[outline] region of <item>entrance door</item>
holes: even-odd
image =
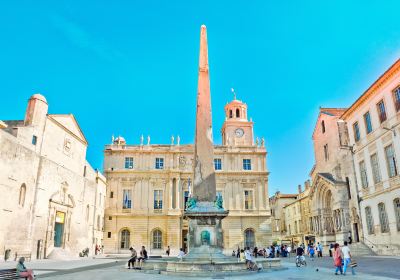
[[[353,225],[354,229],[354,236],[355,242],[359,242],[359,234],[358,227],[358,223],[354,223]]]
[[[56,247],[60,247],[62,246],[63,228],[63,224],[59,223],[55,223],[54,246]]]
[[[65,217],[65,213],[63,212],[58,211],[57,210],[56,215],[54,230],[54,246],[57,247],[62,247],[63,235],[64,225]]]

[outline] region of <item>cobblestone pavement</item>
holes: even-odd
[[[294,258],[282,260],[283,269],[272,271],[264,271],[260,273],[255,273],[224,277],[211,277],[191,278],[194,279],[225,279],[234,280],[238,279],[259,280],[263,279],[280,280],[286,279],[293,280],[309,279],[314,280],[320,280],[341,279],[344,277],[352,279],[368,279],[372,280],[395,279],[399,279],[400,271],[400,260],[393,258],[370,257],[357,259],[359,266],[357,269],[357,275],[353,276],[350,272],[347,276],[335,276],[333,272],[332,261],[329,257],[325,257],[314,261],[307,260],[307,267],[296,268],[294,264]],[[94,277],[99,280],[108,279],[138,279],[155,280],[164,279],[189,280],[187,277],[149,273],[145,273],[140,271],[129,270],[125,268],[125,261],[121,261],[113,265],[105,264],[109,267],[102,267],[98,266],[94,269],[88,270],[84,270],[77,268],[69,270],[68,274],[47,276],[43,275],[38,279],[71,280],[89,279]]]

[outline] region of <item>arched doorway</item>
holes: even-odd
[[[255,237],[254,230],[252,229],[246,229],[244,233],[244,243],[245,247],[255,248]]]

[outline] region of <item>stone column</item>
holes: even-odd
[[[178,210],[182,208],[181,205],[180,200],[181,202],[181,197],[183,192],[182,191],[181,180],[178,176],[178,178],[176,178],[176,198],[175,196],[176,202],[176,209],[178,209]],[[183,208],[184,210],[184,207]]]

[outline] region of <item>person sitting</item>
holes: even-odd
[[[145,246],[142,246],[142,248],[140,252],[140,257],[138,259],[139,265],[139,269],[142,269],[144,261],[148,259],[147,250],[146,252]]]
[[[136,250],[132,247],[129,249],[131,253],[131,257],[128,262],[128,269],[132,268],[131,267],[131,263],[132,265],[133,270],[135,267],[135,263],[137,258],[137,254]]]
[[[26,268],[24,264],[25,260],[25,258],[24,257],[20,257],[16,267],[17,273],[17,275],[21,278],[28,278],[26,279],[31,280],[35,279],[35,277],[33,273],[33,270],[29,269]]]
[[[185,256],[185,252],[184,252],[183,248],[180,248],[180,250],[178,254],[178,258],[179,258],[181,262],[184,256]]]

